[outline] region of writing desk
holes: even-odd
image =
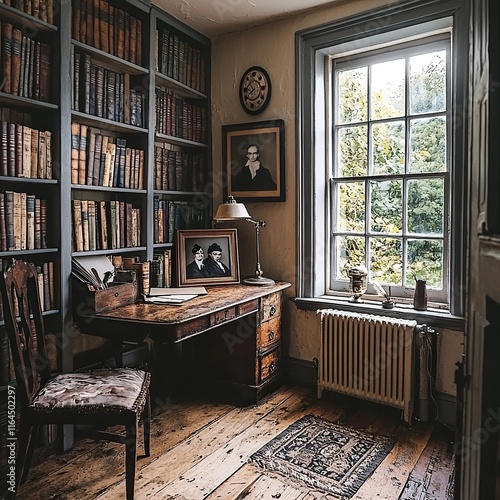
[[[225,285],[207,287],[208,293],[178,305],[165,305],[142,303],[120,306],[109,311],[95,314],[80,312],[74,317],[83,333],[115,340],[140,343],[147,338],[163,344],[183,344],[183,363],[189,365],[190,377],[205,383],[205,388],[215,395],[243,404],[254,402],[263,394],[274,388],[280,379],[281,345],[281,317],[282,291],[291,285],[286,282],[278,282],[270,286]]]

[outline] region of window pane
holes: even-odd
[[[405,59],[398,59],[400,60],[389,61],[377,64],[371,65],[371,119],[382,119],[403,116],[405,111]]]
[[[412,114],[444,111],[446,107],[446,51],[441,51],[414,56],[410,58],[410,109]]]
[[[354,182],[352,183],[342,183],[338,185],[338,197],[339,201],[338,214],[339,226],[338,230],[344,232],[353,231],[360,232],[364,232],[365,228],[365,186],[364,182]]]
[[[443,285],[443,245],[442,241],[421,240],[408,240],[407,251],[408,253],[407,258],[408,268],[407,266],[406,286],[415,286],[415,276],[419,279],[425,279],[427,282],[427,286],[438,289],[442,289]]]
[[[383,175],[400,174],[404,172],[405,150],[405,135],[404,122],[378,123],[373,125],[372,130],[372,167],[374,175]]]
[[[373,232],[395,233],[401,233],[402,229],[402,215],[403,211],[402,200],[402,180],[371,182],[371,212],[370,227]]]
[[[402,281],[402,243],[400,239],[390,238],[370,238],[370,270],[369,281],[375,281],[388,284],[400,285]]]
[[[410,126],[410,172],[415,173],[442,172],[446,170],[446,126],[445,119],[437,116],[436,118],[412,120]]]
[[[342,176],[346,177],[355,176],[366,175],[367,171],[367,126],[352,126],[338,129],[338,167],[339,171],[338,176]]]
[[[418,179],[418,180],[408,180],[408,232],[414,234],[424,234],[443,235],[444,221],[444,183],[443,179]]]
[[[367,68],[363,67],[350,70],[338,72],[338,97],[339,101],[338,112],[338,123],[341,124],[365,121],[367,120]]]
[[[352,237],[340,236],[336,238],[337,242],[337,260],[336,279],[349,279],[348,272],[352,267],[359,265],[365,265],[365,239],[361,237]]]

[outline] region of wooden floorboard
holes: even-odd
[[[324,499],[335,500],[334,496],[307,489],[304,485],[272,472],[260,470],[248,461],[250,455],[305,414],[311,414],[374,434],[394,437],[396,441],[391,452],[361,487],[353,498],[357,500],[389,499],[398,500],[451,500],[450,493],[453,489],[452,472],[452,458],[446,436],[431,424],[414,423],[411,427],[401,422],[401,411],[349,397],[324,393],[322,400],[316,399],[315,391],[299,387],[282,387],[256,405],[242,408],[224,404],[199,401],[169,404],[160,410],[152,422],[151,456],[139,458],[136,465],[135,499],[215,500],[252,499],[309,500]],[[60,500],[79,499],[120,500],[125,497],[124,450],[122,445],[85,439],[77,442],[73,450],[67,454],[46,456],[37,452],[39,462],[32,467],[28,480],[20,489],[17,498],[35,500],[55,499]],[[142,443],[138,451],[142,455]]]

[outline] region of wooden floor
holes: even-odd
[[[401,411],[343,396],[328,394],[318,401],[313,391],[299,387],[284,387],[265,398],[258,406],[239,408],[224,404],[201,402],[169,403],[158,409],[152,423],[152,448],[150,457],[139,457],[137,464],[135,499],[175,499],[179,500],[218,499],[269,499],[294,500],[333,499],[337,497],[310,490],[277,474],[262,471],[247,462],[250,455],[296,420],[307,414],[312,414],[371,433],[396,437],[397,441],[391,452],[352,498],[369,500],[378,499],[452,499],[452,458],[445,430],[436,424],[414,423],[411,428],[400,422]],[[38,463],[32,466],[28,480],[18,492],[18,499],[72,499],[125,499],[124,448],[117,444],[84,439],[77,442],[73,450],[63,455],[36,456]]]

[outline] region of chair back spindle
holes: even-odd
[[[44,328],[38,286],[36,267],[31,263],[20,261],[15,261],[7,271],[0,273],[0,283],[4,304],[4,313],[18,385],[18,396],[22,405],[26,406],[30,404],[37,393],[50,377],[44,339]]]

